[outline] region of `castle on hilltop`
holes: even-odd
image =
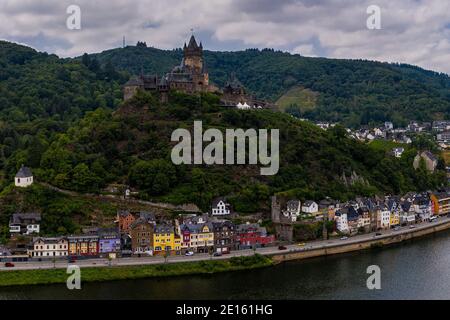
[[[209,75],[206,68],[203,57],[203,48],[202,43],[198,44],[193,34],[188,44],[185,43],[183,49],[183,57],[180,64],[176,66],[168,73],[161,77],[157,75],[146,75],[142,74],[131,78],[124,86],[124,100],[128,100],[134,96],[138,90],[142,90],[154,92],[158,92],[162,103],[168,102],[168,94],[169,90],[175,90],[189,94],[211,92],[220,93],[222,97],[220,102],[222,106],[238,108],[239,109],[251,109],[274,108],[275,106],[263,100],[259,100],[247,93],[244,87],[239,81],[233,73],[230,78],[226,83],[222,90],[209,82]]]
[[[218,91],[217,87],[209,84],[209,76],[204,63],[203,56],[203,48],[202,43],[198,44],[193,34],[188,44],[184,43],[183,56],[180,65],[174,67],[172,71],[161,77],[157,75],[145,75],[141,74],[140,76],[131,78],[124,86],[124,100],[132,98],[138,89],[152,91],[156,91],[160,93],[162,102],[167,102],[167,92],[171,89],[190,94],[200,92],[213,92]]]

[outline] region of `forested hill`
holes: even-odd
[[[28,47],[0,40],[0,184],[6,183],[17,170],[21,163],[34,167],[40,167],[40,158],[55,133],[65,131],[88,111],[101,107],[115,109],[122,101],[122,95],[121,84],[128,79],[128,74],[123,74],[115,71],[114,67],[109,64],[102,66],[94,59],[82,62],[71,59],[61,59],[56,56],[38,52]],[[1,178],[7,174],[5,181]]]
[[[99,192],[110,183],[130,184],[144,198],[176,203],[195,202],[205,210],[214,196],[229,195],[236,209],[242,212],[254,212],[265,207],[271,194],[283,192],[302,199],[320,199],[326,196],[346,200],[357,195],[372,195],[378,193],[403,193],[408,191],[434,189],[446,183],[443,161],[439,161],[439,171],[429,175],[425,169],[413,170],[412,161],[418,150],[409,147],[400,160],[390,156],[384,152],[346,137],[346,132],[341,126],[327,132],[281,113],[266,110],[246,111],[219,108],[219,96],[206,94],[200,98],[171,91],[168,104],[161,105],[157,96],[143,92],[123,104],[121,85],[143,66],[147,72],[164,72],[180,62],[181,51],[165,51],[141,47],[129,47],[74,59],[63,59],[8,42],[0,42],[0,187],[10,186],[14,175],[22,164],[31,167],[36,178],[62,188],[83,192]],[[448,78],[411,67],[387,65],[371,62],[312,59],[266,50],[250,50],[243,52],[206,52],[206,60],[213,81],[222,85],[229,73],[235,72],[249,89],[260,95],[274,98],[297,84],[304,86],[303,96],[315,96],[307,112],[318,117],[322,111],[325,118],[333,116],[345,118],[362,110],[361,103],[351,108],[351,101],[372,101],[371,108],[381,113],[384,107],[409,99],[417,102],[419,93],[433,108],[448,109]],[[169,159],[171,147],[170,136],[173,130],[180,127],[191,128],[194,120],[202,120],[205,126],[221,128],[280,128],[280,172],[272,177],[260,176],[257,166],[174,166]],[[326,111],[339,108],[340,104],[347,106],[338,114]],[[368,92],[376,92],[385,89],[384,96]],[[418,107],[413,114],[421,116]],[[340,102],[334,105],[326,101]]]
[[[325,131],[310,123],[298,120],[285,114],[266,110],[244,111],[219,107],[218,97],[211,94],[204,94],[201,100],[193,96],[171,92],[168,104],[160,104],[158,98],[148,93],[140,93],[120,106],[115,112],[103,109],[90,112],[76,125],[54,139],[42,156],[39,170],[35,170],[40,179],[62,188],[85,192],[98,192],[109,183],[118,183],[128,185],[137,190],[143,199],[179,204],[193,202],[206,211],[214,197],[228,195],[237,212],[254,212],[267,208],[270,195],[280,192],[303,199],[321,199],[327,196],[343,200],[350,199],[358,195],[372,195],[382,193],[398,194],[413,190],[425,190],[438,188],[446,182],[443,162],[439,160],[439,171],[429,175],[424,168],[414,169],[412,163],[417,151],[411,147],[398,159],[368,145],[347,137],[344,128],[338,126],[331,130]],[[217,128],[222,131],[228,128],[280,128],[280,170],[275,176],[261,176],[258,165],[185,165],[175,166],[170,159],[171,150],[174,144],[170,140],[172,132],[178,128],[192,129],[194,120],[203,120],[203,128]]]
[[[450,79],[447,75],[425,70],[411,65],[393,64],[359,60],[346,60],[304,57],[267,49],[263,50],[250,49],[245,51],[229,52],[219,52],[205,51],[205,58],[211,81],[222,86],[233,71],[242,83],[252,92],[261,97],[276,100],[281,97],[290,89],[294,89],[294,97],[289,97],[284,108],[298,116],[318,120],[340,121],[349,126],[354,126],[375,122],[393,121],[395,125],[405,125],[411,120],[429,121],[450,117]],[[182,56],[182,50],[162,50],[144,47],[129,46],[124,48],[110,50],[94,55],[102,64],[110,62],[119,69],[126,70],[132,74],[139,74],[142,70],[148,73],[163,74],[179,63]]]

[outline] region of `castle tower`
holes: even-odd
[[[281,210],[281,206],[280,203],[275,195],[271,197],[271,218],[274,223],[279,223],[280,221]]]
[[[203,49],[202,44],[198,45],[194,36],[192,34],[188,45],[184,44],[184,63],[187,68],[191,69],[192,72],[199,74],[203,73]]]

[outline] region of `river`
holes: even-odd
[[[188,276],[169,278],[116,281],[100,283],[82,283],[82,289],[70,291],[63,285],[31,286],[0,288],[0,299],[450,299],[450,230],[440,233],[386,248],[354,253],[284,263],[273,267],[263,269],[210,275]],[[378,265],[381,269],[381,290],[370,290],[365,286],[368,276],[366,272],[368,265]]]

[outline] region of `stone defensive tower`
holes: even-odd
[[[199,46],[194,36],[192,34],[188,45],[184,44],[183,53],[184,51],[184,64],[191,72],[198,73],[203,73],[203,49],[201,41]]]

